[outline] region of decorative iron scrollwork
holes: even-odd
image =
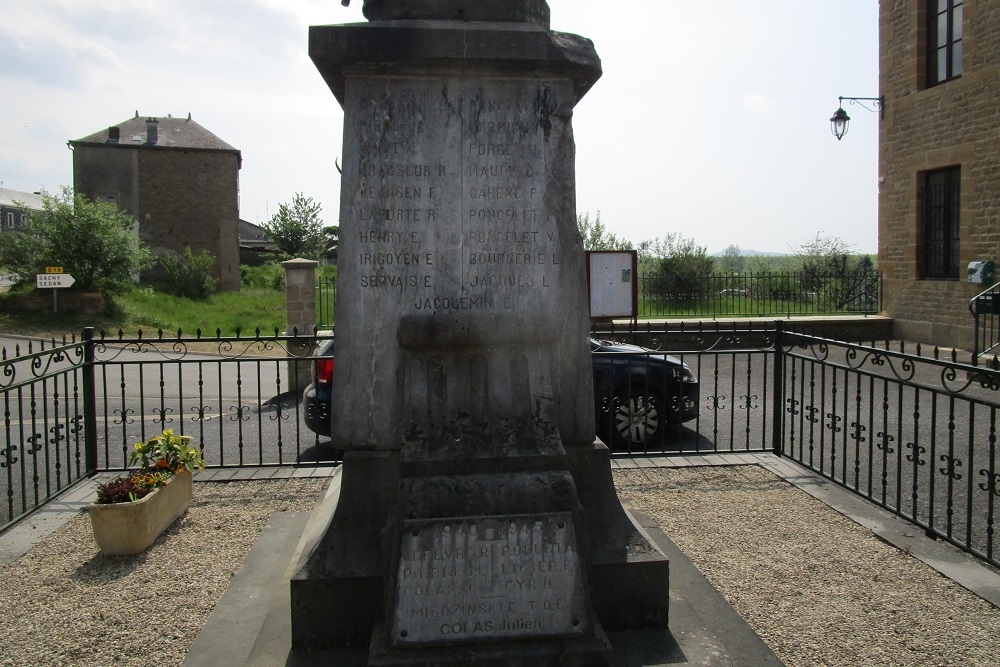
[[[230,421],[248,421],[251,419],[250,412],[250,407],[245,405],[233,405],[229,407],[230,413]]]
[[[840,424],[844,418],[831,412],[826,414],[826,418],[829,420],[826,426],[826,428],[834,433],[838,433],[842,431]]]
[[[906,460],[910,462],[914,462],[918,465],[922,466],[926,464],[926,460],[920,457],[921,455],[926,453],[926,448],[909,441],[906,445],[907,450],[908,448],[912,452],[906,455]]]
[[[986,478],[986,482],[982,482],[978,485],[980,489],[989,493],[997,497],[1000,497],[1000,473],[995,473],[985,468],[980,470],[980,475]]]
[[[866,442],[867,438],[863,434],[867,431],[867,427],[859,422],[852,422],[851,425],[852,432],[850,438],[860,444]]]
[[[939,460],[946,463],[946,466],[939,469],[941,474],[953,480],[962,480],[962,475],[957,469],[963,466],[963,462],[955,457],[943,454],[939,458]]]
[[[0,460],[0,469],[4,469],[14,465],[19,461],[15,453],[19,447],[11,442],[7,447],[0,451],[0,456],[1,454],[4,460]]]
[[[876,447],[880,450],[890,454],[896,452],[891,445],[895,440],[895,437],[885,432],[877,432],[877,438]]]

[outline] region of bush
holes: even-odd
[[[20,281],[33,283],[35,274],[43,272],[45,266],[60,266],[75,278],[74,288],[81,291],[98,291],[106,295],[121,293],[131,288],[134,275],[148,266],[150,253],[135,235],[133,218],[112,204],[92,202],[82,195],[74,195],[70,189],[64,188],[60,196],[42,195],[43,210],[31,213],[27,227],[15,234],[0,234],[0,265],[20,276]]]
[[[241,279],[241,286],[248,288],[282,290],[285,288],[285,276],[284,269],[276,262],[269,262],[257,267],[246,265],[241,265],[240,269]]]
[[[183,257],[179,257],[176,253],[168,252],[159,257],[159,262],[168,276],[170,292],[175,295],[198,300],[206,299],[215,292],[216,280],[208,273],[216,261],[214,256],[206,250],[202,250],[198,255],[194,255],[188,246]]]

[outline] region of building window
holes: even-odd
[[[27,222],[27,214],[22,213],[20,217],[20,224],[22,227],[26,226]]]
[[[961,167],[951,167],[925,173],[924,190],[923,231],[923,278],[957,280],[959,276],[959,243]]]
[[[959,77],[962,73],[963,37],[962,33],[963,15],[963,0],[928,0],[927,55],[928,70],[927,75],[928,87],[936,85]]]
[[[7,215],[7,227],[13,229],[14,227],[14,215],[12,212],[8,212]]]

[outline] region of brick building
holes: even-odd
[[[0,187],[0,233],[20,230],[27,222],[28,217],[32,211],[41,211],[43,207],[41,194],[37,193],[24,192]]]
[[[893,317],[895,336],[945,346],[972,349],[973,323],[967,307],[970,298],[989,286],[967,282],[967,264],[978,259],[1000,262],[1000,3],[982,0],[880,0],[880,91],[885,99],[885,114],[880,126],[879,267],[885,275],[884,300],[886,313]]]
[[[74,190],[94,201],[112,202],[138,220],[138,234],[156,255],[166,251],[181,253],[188,247],[196,254],[208,249],[217,259],[213,272],[220,290],[238,290],[240,281],[239,264],[239,172],[242,160],[240,152],[191,119],[170,117],[144,118],[137,114],[134,118],[69,143],[73,151]]]

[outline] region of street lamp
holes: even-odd
[[[843,108],[843,101],[848,100],[852,105],[857,104],[863,108],[872,112],[879,111],[880,115],[880,120],[884,118],[885,95],[876,98],[868,97],[847,97],[841,96],[838,98],[839,104],[838,108],[830,119],[832,132],[839,142],[847,132],[851,118]],[[870,102],[874,108],[871,108],[863,102]]]

